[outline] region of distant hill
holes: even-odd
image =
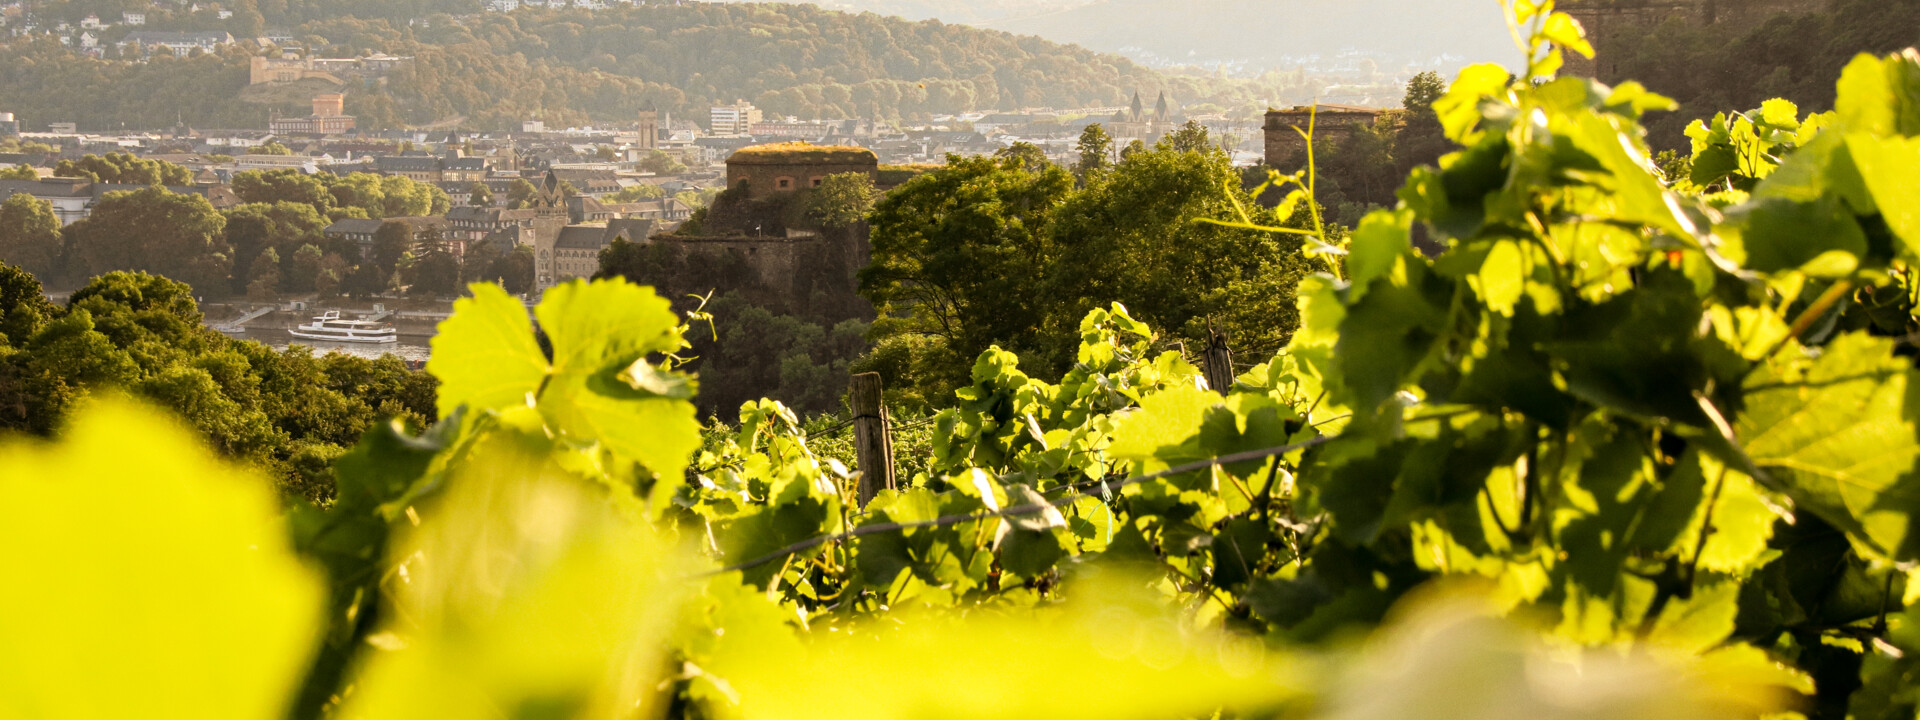
[[[1475,61],[1513,62],[1515,53],[1496,0],[811,0],[827,7],[989,27],[1120,54],[1150,66],[1228,64],[1251,72],[1304,65],[1319,71],[1354,65],[1337,58],[1345,52],[1368,56],[1385,71],[1416,63],[1451,70]]]
[[[1371,58],[1380,69],[1390,71],[1409,64],[1455,68],[1471,62],[1514,62],[1517,56],[1498,5],[1494,0],[1101,0],[1045,14],[994,21],[988,26],[1125,55],[1151,66],[1230,63],[1251,70],[1303,66],[1326,71],[1357,63],[1360,56]]]
[[[347,109],[366,127],[415,126],[464,115],[476,130],[516,129],[521,120],[539,118],[551,126],[630,122],[639,108],[652,106],[680,117],[704,117],[708,105],[746,98],[772,113],[831,119],[861,116],[905,117],[1038,106],[1119,105],[1134,92],[1167,86],[1159,74],[1115,55],[974,27],[832,11],[804,5],[693,3],[616,8],[597,12],[529,10],[508,14],[432,15],[412,24],[382,18],[335,16],[310,20],[290,29],[299,42],[316,44],[329,57],[373,51],[417,58],[374,84],[347,88]],[[32,124],[71,120],[89,128],[170,126],[182,119],[197,127],[257,127],[265,123],[266,109],[232,102],[246,86],[248,56],[261,51],[245,43],[209,56],[139,63],[90,59],[44,40],[0,45],[0,105]],[[297,108],[294,96],[256,91],[246,99]],[[158,18],[152,23],[197,30],[198,16]],[[273,13],[285,17],[317,8],[301,3]],[[1241,105],[1261,98],[1236,98]]]

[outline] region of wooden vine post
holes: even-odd
[[[863,508],[881,489],[896,489],[893,453],[889,428],[889,419],[884,402],[882,378],[876,372],[853,375],[850,388],[850,403],[853,414],[854,440],[858,466],[860,472],[859,501]]]
[[[1235,380],[1233,358],[1226,335],[1213,328],[1209,321],[1209,342],[1202,363],[1202,371],[1210,387],[1223,396],[1228,394]]]

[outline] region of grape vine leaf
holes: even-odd
[[[472,296],[455,301],[452,317],[442,323],[430,344],[432,353],[426,368],[440,381],[437,389],[439,417],[445,418],[462,405],[482,410],[525,404],[530,394],[538,392],[550,368],[537,342],[525,308],[496,284],[480,283],[470,286]]]
[[[267,482],[217,462],[199,449],[201,441],[155,411],[107,400],[82,412],[57,446],[10,439],[0,449],[0,564],[10,588],[0,599],[0,718],[262,718],[282,716],[320,631],[323,591],[317,576],[294,559]]]
[[[558,435],[582,444],[598,443],[618,456],[641,463],[660,477],[678,477],[699,441],[690,380],[649,367],[639,368],[651,354],[671,352],[683,346],[678,325],[668,303],[648,288],[613,280],[569,283],[550,289],[535,312],[552,345],[551,363],[540,350],[524,308],[496,286],[476,283],[473,298],[461,300],[434,340],[429,368],[440,380],[440,412],[443,417],[464,404],[480,409],[502,409],[522,404],[537,394],[536,405]]]
[[[1843,530],[1898,559],[1920,558],[1920,539],[1911,532],[1912,517],[1920,511],[1920,480],[1912,473],[1920,451],[1911,397],[1913,369],[1892,352],[1892,342],[1860,333],[1840,335],[1815,358],[1803,357],[1761,365],[1746,382],[1745,407],[1735,429],[1751,462],[1802,505]]]

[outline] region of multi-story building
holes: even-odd
[[[13,113],[9,112],[0,112],[0,137],[17,137],[20,131],[19,124]]]
[[[749,135],[754,125],[762,121],[762,114],[759,109],[744,101],[739,101],[732,105],[712,107],[710,111],[710,133],[714,135]]]
[[[344,113],[344,96],[338,93],[317,95],[312,100],[313,113],[305,117],[276,117],[270,120],[270,131],[275,134],[303,134],[338,135],[352,132],[356,127],[356,118]]]
[[[658,112],[651,104],[638,113],[638,120],[637,141],[633,149],[643,152],[649,152],[658,149],[660,125]]]

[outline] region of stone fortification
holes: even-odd
[[[830,175],[852,172],[863,173],[878,180],[878,157],[866,148],[847,146],[818,146],[803,142],[792,142],[752,146],[737,151],[727,159],[729,189],[743,189],[751,199],[762,199],[812,188]]]
[[[1560,4],[1561,9],[1580,21],[1596,50],[1596,59],[1590,60],[1570,52],[1563,72],[1608,81],[1617,80],[1608,50],[1620,39],[1644,34],[1663,24],[1671,22],[1699,27],[1712,26],[1724,33],[1737,35],[1755,29],[1776,15],[1813,13],[1827,10],[1828,0],[1568,0]]]
[[[1312,106],[1298,106],[1285,109],[1271,109],[1266,113],[1264,129],[1266,165],[1288,172],[1305,163],[1306,141],[1301,133],[1311,129],[1317,154],[1321,156],[1344,141],[1357,126],[1372,126],[1386,109],[1354,106],[1320,104]]]

